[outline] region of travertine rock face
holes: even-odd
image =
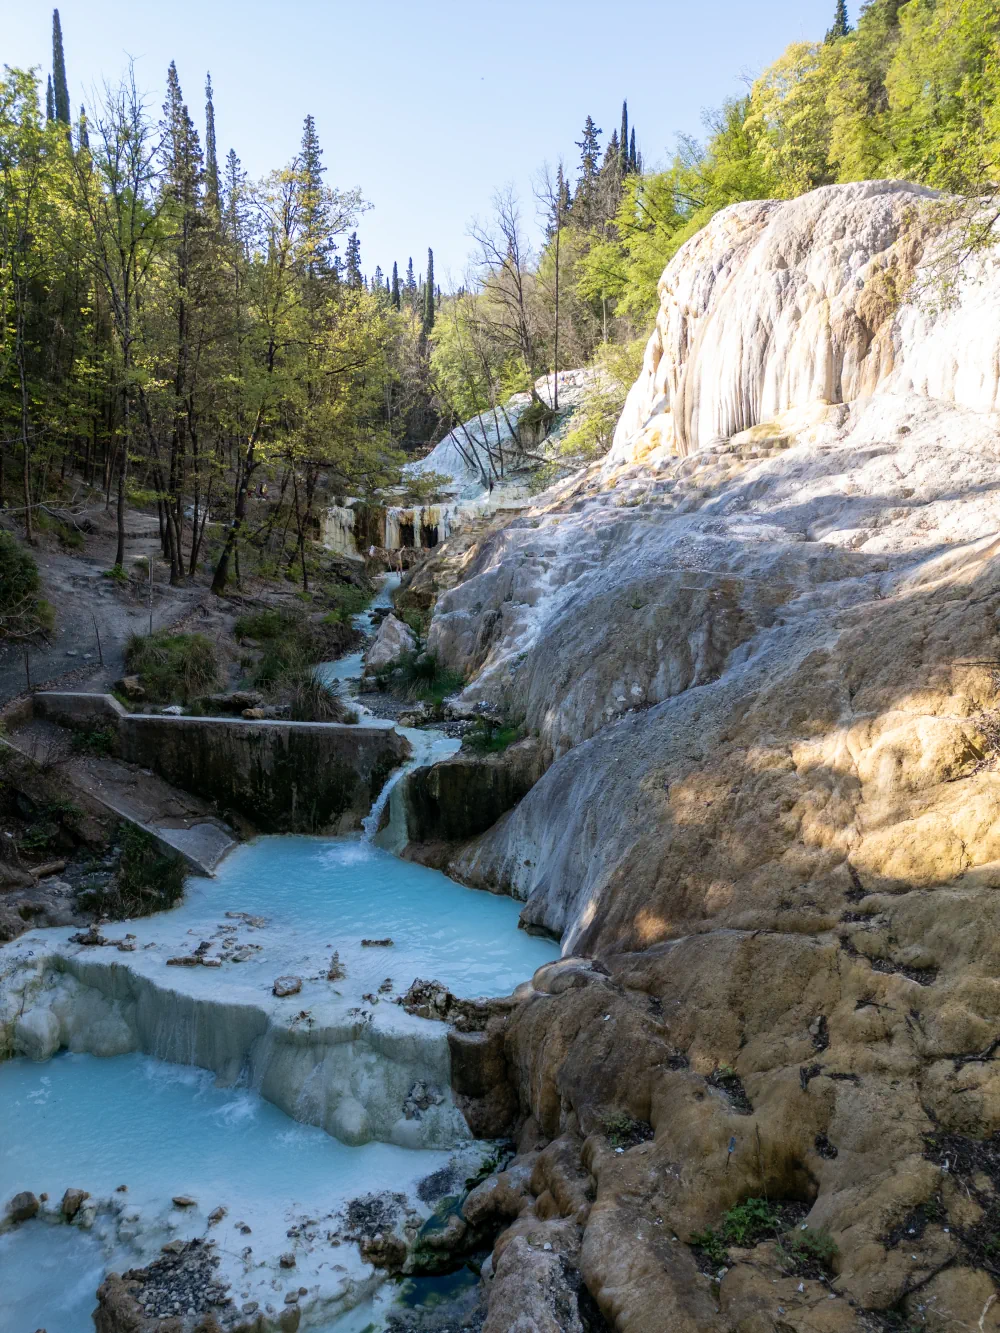
[[[1000,538],[1000,269],[983,259],[946,310],[916,298],[935,247],[926,192],[894,182],[829,188],[795,201],[730,208],[677,256],[663,277],[658,329],[609,460],[541,497],[535,509],[470,553],[463,581],[438,600],[429,648],[473,676],[464,701],[507,710],[537,733],[551,766],[518,806],[453,859],[457,877],[525,899],[525,920],[600,963],[569,985],[540,979],[512,1021],[506,1050],[533,1133],[520,1162],[556,1143],[588,1180],[588,1210],[532,1172],[510,1234],[550,1242],[578,1272],[617,1333],[1000,1328],[987,1236],[1000,1231],[1000,1061]],[[771,1241],[734,1253],[718,1288],[686,1242],[745,1198],[763,1196],[807,1205],[809,1228],[827,1230],[837,1246],[832,1287],[780,1260]],[[652,1126],[653,1137],[616,1150],[607,1128],[624,1114]],[[514,1278],[500,1241],[493,1262],[509,1304]],[[726,1068],[743,1086],[746,1102],[729,1095]],[[912,270],[917,277],[902,305],[894,296]]]
[[[390,614],[382,620],[374,641],[365,653],[365,667],[367,671],[374,672],[395,662],[406,653],[412,652],[416,646],[415,637],[407,625]]]
[[[933,285],[940,251],[941,202],[935,193],[898,180],[825,187],[794,200],[738,204],[720,212],[669,264],[659,283],[660,309],[639,379],[633,387],[616,432],[612,462],[634,461],[651,453],[675,452],[684,455],[799,407],[852,402],[882,392],[916,392],[984,412],[996,408],[1000,327],[995,317],[995,262],[989,258],[968,263],[955,300],[944,305]],[[899,300],[923,293],[925,300]]]

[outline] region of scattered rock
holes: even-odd
[[[203,708],[229,714],[241,713],[245,714],[246,710],[258,709],[262,703],[263,697],[259,691],[243,690],[204,696],[198,701]]]
[[[8,1216],[12,1222],[19,1223],[30,1219],[38,1214],[40,1206],[40,1201],[31,1191],[22,1191],[17,1194],[9,1201],[6,1211]]]
[[[227,1209],[223,1206],[218,1206],[208,1215],[208,1225],[215,1225],[222,1221],[227,1213]]]
[[[143,699],[146,695],[146,691],[137,675],[130,675],[121,678],[115,682],[115,689],[124,694],[131,699]]]
[[[327,976],[328,981],[337,981],[346,978],[346,969],[340,961],[339,955],[339,951],[335,951],[332,956]]]
[[[91,1196],[86,1191],[69,1187],[65,1192],[61,1204],[61,1212],[66,1221],[72,1221],[78,1213],[84,1201]]]
[[[361,943],[363,947],[393,947],[394,941],[390,938],[386,937],[381,939],[362,939]]]
[[[196,1200],[190,1196],[183,1195],[173,1196],[172,1201],[175,1206],[186,1209],[191,1208],[196,1206]]]
[[[279,1261],[280,1267],[287,1269],[292,1268],[296,1266],[296,1258],[294,1254],[290,1252],[281,1254]]]
[[[274,995],[280,997],[285,997],[300,993],[302,986],[302,981],[300,977],[296,976],[284,976],[276,979],[273,984],[272,990]]]
[[[109,942],[106,937],[101,934],[95,922],[84,932],[80,932],[69,937],[71,942],[86,946],[106,946]]]

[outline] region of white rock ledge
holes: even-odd
[[[227,1085],[242,1080],[295,1120],[317,1126],[351,1146],[375,1140],[413,1148],[445,1147],[470,1138],[468,1126],[452,1099],[446,1025],[412,1017],[395,1004],[359,1005],[352,995],[338,995],[326,977],[306,979],[301,993],[283,1000],[271,996],[271,982],[257,979],[264,969],[247,963],[243,971],[164,967],[170,946],[150,948],[125,958],[116,949],[84,948],[69,942],[67,929],[28,933],[0,952],[0,1051],[43,1061],[60,1049],[103,1056],[139,1051],[166,1061],[209,1069]],[[415,1115],[405,1104],[415,1083],[423,1083],[440,1102]]]

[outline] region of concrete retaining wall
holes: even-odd
[[[209,799],[222,815],[240,814],[262,832],[344,832],[358,828],[391,772],[410,756],[409,743],[388,723],[364,727],[335,724],[130,714],[110,695],[42,691],[34,696],[34,714],[80,731],[112,726],[118,733],[117,753],[123,760],[150,769],[175,786]]]
[[[410,745],[388,722],[385,727],[363,727],[333,724],[138,715],[123,716],[119,723],[121,758],[154,770],[172,784],[212,800],[221,812],[239,812],[263,832],[344,832],[357,828],[392,771],[409,756]]]
[[[116,728],[121,719],[128,717],[127,710],[111,695],[96,693],[81,693],[48,691],[34,694],[32,700],[34,716],[44,718],[63,726],[85,730],[110,726]]]

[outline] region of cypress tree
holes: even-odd
[[[435,292],[433,258],[433,250],[428,248],[428,265],[424,293],[423,330],[425,335],[429,334],[435,322]]]
[[[46,119],[49,123],[55,119],[54,94],[51,75],[48,76],[46,94]]]
[[[206,199],[218,216],[220,210],[219,178],[213,96],[210,72],[206,77],[206,104],[205,173],[205,187]]]
[[[833,24],[826,34],[825,41],[830,43],[846,36],[851,30],[848,18],[846,0],[836,0],[835,14]]]
[[[54,118],[69,127],[71,121],[70,102],[67,82],[59,10],[54,8],[52,26],[53,69]]]
[[[85,150],[89,150],[89,138],[84,107],[81,105],[79,114],[78,127],[78,144],[80,149]]]
[[[629,154],[629,130],[627,106],[627,101],[623,101],[620,140],[620,170],[623,177],[628,174],[631,169]]]
[[[629,152],[629,170],[633,173],[639,173],[640,169],[640,161],[636,149],[635,131],[633,126],[631,133]]]
[[[394,261],[392,270],[391,291],[391,299],[393,307],[398,311],[401,309],[401,302],[400,287],[397,263]]]
[[[405,281],[405,288],[408,305],[412,308],[415,308],[417,291],[417,285],[414,273],[412,257],[409,257]]]

